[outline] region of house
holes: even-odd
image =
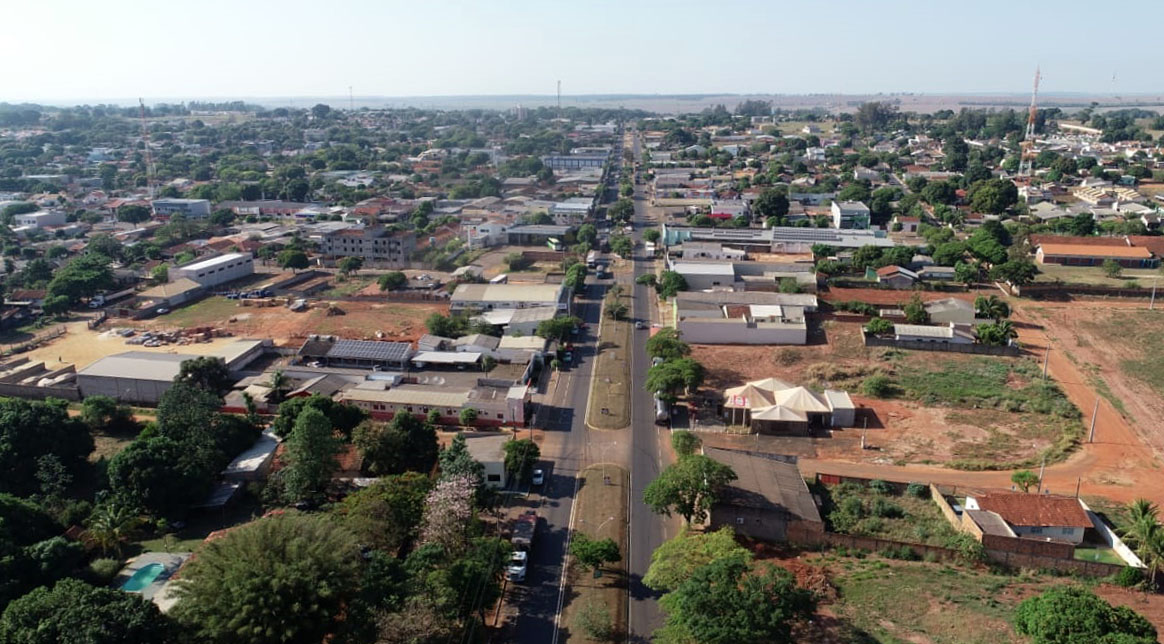
[[[870,210],[863,202],[851,201],[833,201],[830,206],[833,222],[833,227],[839,229],[853,229],[866,230],[870,228]]]
[[[1058,264],[1070,266],[1098,266],[1109,260],[1114,261],[1124,268],[1158,268],[1161,260],[1145,247],[1139,246],[1041,242],[1036,249],[1036,259],[1041,264]]]
[[[893,324],[895,340],[903,342],[918,342],[954,344],[974,344],[977,338],[976,334],[967,326],[951,322],[945,325],[929,325]]]
[[[43,210],[30,213],[18,214],[13,216],[12,225],[17,228],[23,228],[27,227],[38,230],[54,226],[64,226],[67,222],[67,216],[65,212],[60,210]]]
[[[775,378],[766,378],[725,390],[723,394],[723,415],[728,424],[747,425],[757,433],[784,433],[808,435],[812,427],[852,426],[855,422],[856,409],[848,394],[842,391],[827,390],[821,395],[801,386],[795,386]]]
[[[695,259],[737,261],[746,259],[747,253],[743,250],[726,247],[722,243],[706,242],[697,242],[691,241],[681,245],[679,249],[681,259],[689,260]]]
[[[891,265],[880,268],[876,272],[877,282],[893,289],[906,289],[910,288],[917,282],[919,278],[918,274],[900,266]]]
[[[823,531],[823,523],[813,497],[793,457],[709,447],[704,450],[705,455],[718,462],[731,467],[738,477],[718,495],[709,515],[710,529],[729,526],[738,534],[752,538],[770,541],[785,541],[788,527],[794,524],[815,532]]]
[[[466,447],[472,458],[483,466],[485,485],[494,488],[504,488],[508,483],[508,474],[505,467],[505,451],[504,446],[513,439],[508,433],[480,433],[468,432],[463,434],[465,438]]]
[[[920,217],[915,217],[899,215],[894,217],[893,224],[900,224],[900,231],[905,233],[916,234],[921,223]]]
[[[475,386],[408,384],[393,385],[385,381],[370,380],[344,390],[335,398],[340,402],[346,402],[366,411],[373,419],[389,420],[397,413],[410,413],[419,418],[426,418],[434,410],[438,412],[442,424],[456,425],[460,423],[460,413],[466,409],[473,409],[477,414],[476,426],[508,426],[523,427],[527,424],[530,395],[529,388],[523,385],[499,386],[479,383]]]
[[[993,513],[1000,517],[1015,536],[1065,542],[1077,545],[1083,542],[1086,530],[1093,527],[1093,523],[1078,498],[1053,495],[1003,492],[992,492],[973,496],[967,496],[965,510]]]
[[[979,318],[973,303],[967,300],[956,298],[946,298],[928,302],[924,305],[930,321],[934,325],[953,323],[964,324],[975,324],[991,322],[991,320]]]

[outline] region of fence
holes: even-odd
[[[959,344],[942,342],[908,341],[889,338],[883,338],[871,335],[862,328],[862,334],[865,346],[888,347],[927,351],[966,353],[970,354],[1004,356],[1017,356],[1022,354],[1021,349],[1015,346],[1002,346],[979,344]]]
[[[390,291],[379,294],[369,295],[353,295],[322,298],[328,301],[373,302],[447,302],[450,295],[446,292],[418,291]]]
[[[1019,286],[1011,287],[1015,295],[1036,299],[1046,298],[1051,299],[1064,298],[1074,295],[1139,298],[1151,298],[1152,288],[1133,288],[1063,283],[1043,284]]]
[[[42,387],[4,383],[0,383],[0,396],[25,398],[42,400],[50,397],[59,398],[71,401],[80,401],[80,396],[78,388],[74,386],[62,386]]]
[[[15,343],[4,348],[2,352],[3,355],[10,355],[30,350],[35,348],[41,344],[50,341],[67,333],[67,328],[64,324],[38,334],[32,338],[19,343]]]
[[[108,317],[108,312],[102,309],[96,317],[87,321],[87,329],[92,330],[101,325]]]

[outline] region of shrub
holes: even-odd
[[[889,377],[882,374],[876,374],[865,379],[861,384],[862,393],[869,396],[880,398],[888,397],[892,393],[893,389],[892,382]]]
[[[102,585],[110,583],[118,573],[122,567],[122,562],[116,559],[108,558],[99,558],[92,561],[89,565],[89,571],[95,581]]]
[[[893,332],[894,324],[889,320],[879,317],[875,317],[866,324],[865,329],[869,334],[876,335],[883,335]]]
[[[608,642],[613,640],[615,636],[612,616],[608,607],[604,604],[589,600],[580,607],[575,619],[575,623],[584,634],[591,639],[602,642]]]
[[[868,485],[870,489],[879,494],[888,495],[892,493],[892,488],[888,482],[878,479],[870,481]]]
[[[901,507],[883,498],[875,498],[870,505],[870,514],[876,517],[886,518],[891,519],[903,517],[905,513]]]
[[[922,483],[912,482],[907,485],[906,494],[912,497],[921,499],[928,498],[930,491],[928,486]]]
[[[1119,572],[1112,576],[1111,583],[1122,587],[1129,588],[1137,587],[1144,581],[1144,577],[1143,573],[1140,569],[1129,566],[1124,566]]]

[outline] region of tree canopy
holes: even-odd
[[[683,517],[686,523],[703,522],[725,487],[738,477],[730,467],[701,454],[691,454],[668,466],[644,489],[643,496],[646,503],[654,512],[669,516],[674,512]]]
[[[179,641],[174,624],[151,602],[137,594],[109,588],[95,587],[77,579],[62,579],[51,587],[41,587],[10,603],[0,618],[0,641],[12,644],[165,644]]]
[[[403,411],[394,415],[389,422],[364,421],[353,432],[353,443],[363,456],[365,469],[372,475],[397,474],[407,471],[429,472],[437,461],[439,449],[436,431],[432,426],[409,413]]]
[[[1077,586],[1055,588],[1023,601],[1014,612],[1017,633],[1030,637],[1033,644],[1154,644],[1157,640],[1157,631],[1148,620],[1125,606],[1114,607],[1085,588]]]

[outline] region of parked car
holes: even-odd
[[[540,469],[534,469],[532,473],[531,484],[535,486],[540,486],[544,484],[544,470]]]
[[[635,323],[635,328],[640,330],[648,328],[645,322],[641,320],[636,320]]]
[[[518,582],[524,582],[528,567],[528,555],[527,551],[517,550],[512,553],[511,558],[506,570],[506,577],[509,581]]]

